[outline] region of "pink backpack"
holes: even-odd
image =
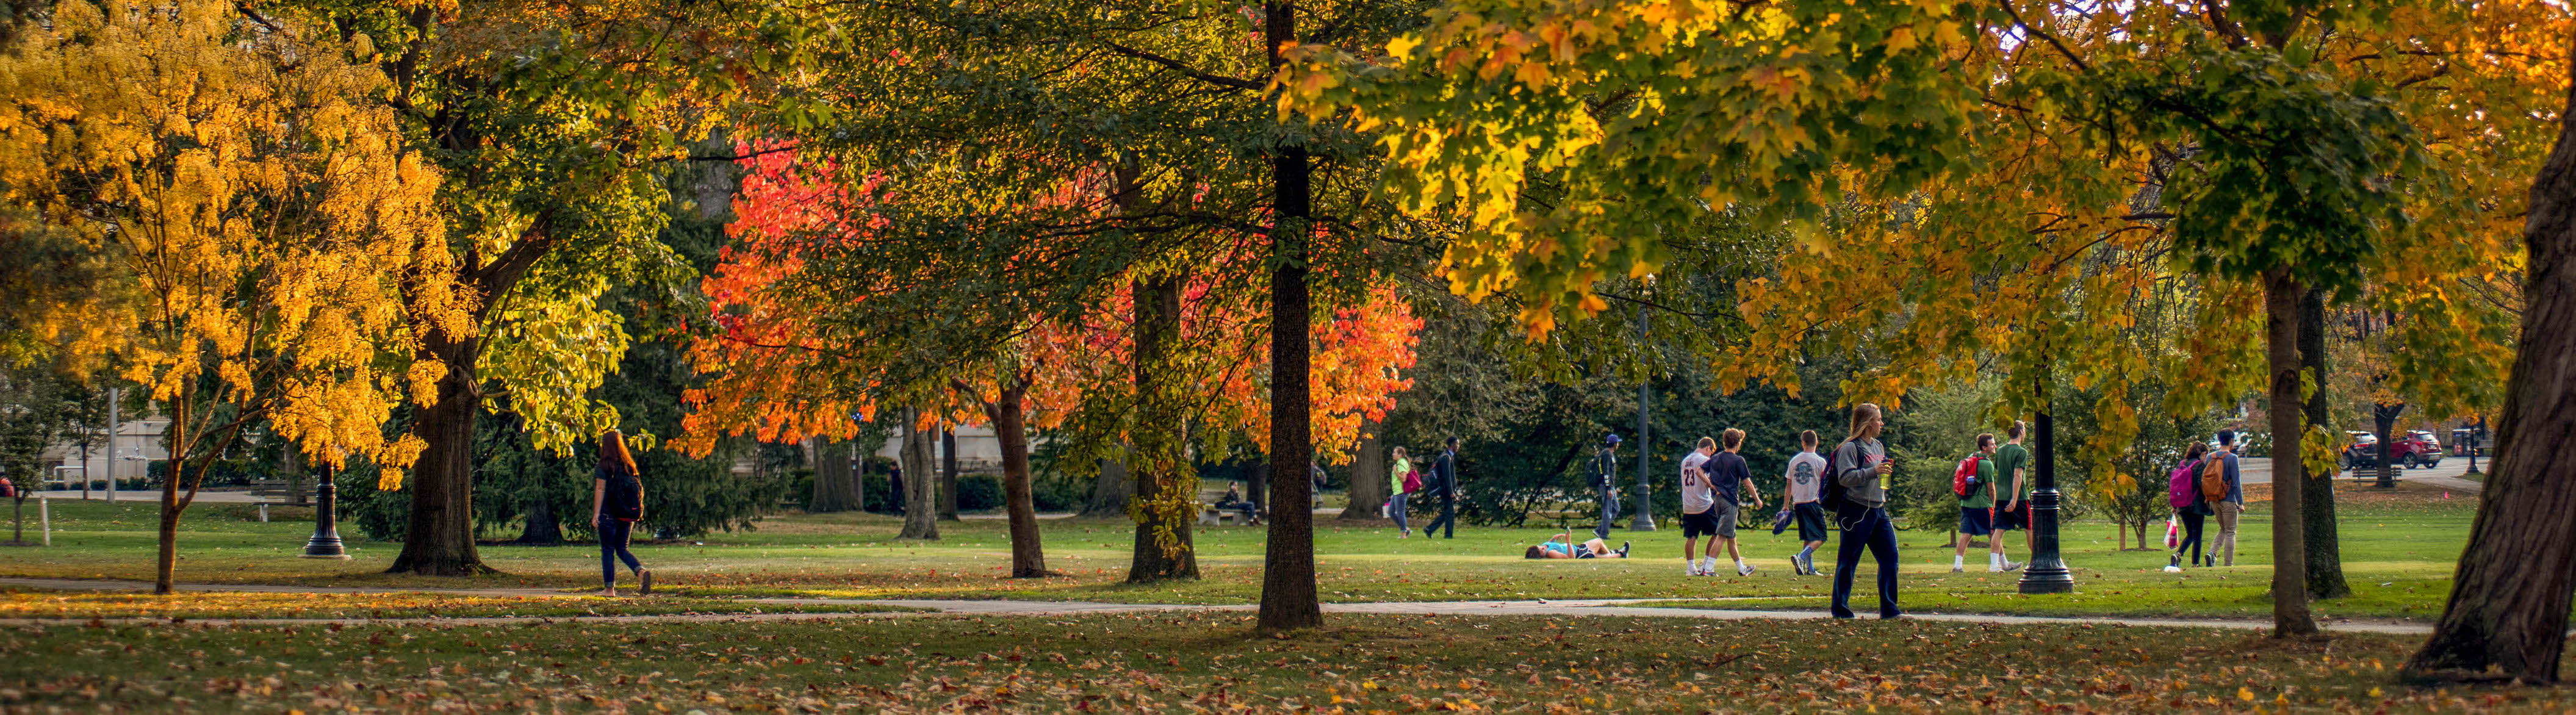
[[[2198,499],[2197,469],[2198,460],[2190,460],[2179,465],[2169,474],[2169,502],[2172,507],[2178,509],[2191,507]]]

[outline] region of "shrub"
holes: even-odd
[[[1000,480],[995,475],[983,474],[960,474],[956,491],[957,509],[961,512],[990,510],[1002,507],[1004,503]]]

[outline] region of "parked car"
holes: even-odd
[[[2414,466],[2426,468],[2437,467],[2446,455],[2445,451],[2435,435],[2430,431],[2417,430],[2410,432],[2398,445],[2405,448],[2405,455],[2396,458],[2402,463],[2410,463]]]
[[[2438,466],[2445,455],[2439,443],[2430,432],[2416,431],[2394,438],[2390,450],[2392,464],[2400,468],[2427,467]],[[2346,470],[2378,467],[2379,444],[2376,435],[2368,432],[2348,432],[2354,443],[2343,451],[2341,462]]]

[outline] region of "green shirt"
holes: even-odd
[[[1986,508],[1994,506],[1996,463],[1992,457],[1977,458],[1977,473],[1978,485],[1970,492],[1970,496],[1959,500],[1959,505],[1964,508]]]
[[[1404,485],[1405,475],[1413,468],[1408,458],[1398,458],[1390,470],[1390,495],[1397,495],[1405,494]]]
[[[1999,448],[1992,460],[1995,464],[1999,490],[2009,490],[2013,488],[2013,472],[2017,469],[2027,469],[2031,461],[2030,453],[2018,444],[2005,444]],[[2021,502],[2027,502],[2036,478],[2036,474],[2027,473],[2023,475],[2016,499]]]

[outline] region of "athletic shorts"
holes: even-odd
[[[2000,504],[1996,506],[1992,525],[1994,531],[2021,530],[2028,528],[2031,517],[2031,509],[2028,500],[2017,502],[2013,510],[2004,510]]]
[[[1812,502],[1794,505],[1793,511],[1800,540],[1804,542],[1826,541],[1828,533],[1825,517],[1820,504]]]
[[[1961,506],[1960,511],[1959,531],[1972,536],[1983,536],[1991,534],[1994,530],[1992,523],[1992,507],[1973,507]]]
[[[1681,523],[1685,538],[1694,539],[1703,536],[1714,536],[1718,534],[1719,521],[1716,514],[1717,510],[1713,508],[1709,511],[1697,513],[1684,513],[1681,517]]]
[[[1720,500],[1709,512],[1715,519],[1717,523],[1716,536],[1731,539],[1736,538],[1740,507],[1736,504]]]

